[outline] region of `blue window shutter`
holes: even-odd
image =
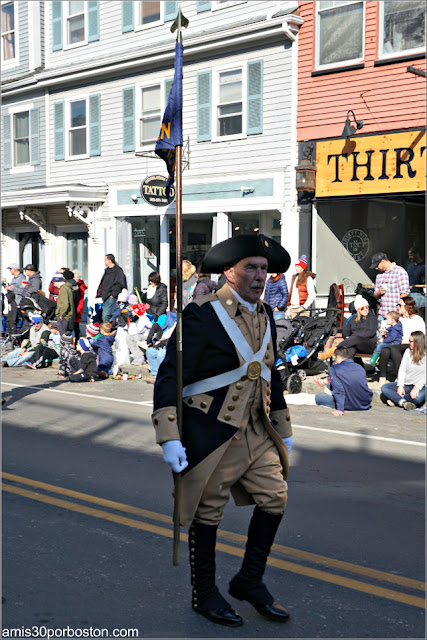
[[[52,51],[60,50],[63,48],[62,37],[63,32],[62,25],[62,1],[53,1],[52,4]]]
[[[126,152],[135,150],[135,90],[132,86],[132,88],[123,89],[123,151]]]
[[[89,95],[89,156],[101,156],[101,95],[99,94]]]
[[[169,21],[173,21],[177,17],[178,9],[178,2],[176,1],[171,1],[167,0],[165,3],[164,14],[164,20],[165,22]]]
[[[263,127],[263,63],[262,59],[257,61],[248,63],[248,79],[247,84],[248,88],[247,95],[247,135],[259,134],[262,133]]]
[[[89,0],[88,5],[88,42],[99,41],[99,1],[95,1]]]
[[[40,108],[34,108],[29,111],[30,143],[30,161],[31,165],[40,165]]]
[[[211,71],[199,73],[197,77],[197,142],[211,141]]]
[[[134,30],[134,4],[133,0],[126,0],[122,2],[122,33],[130,32]]]
[[[64,101],[54,103],[54,161],[65,160],[65,108]]]
[[[164,81],[165,96],[165,102],[164,100],[165,107],[166,107],[168,100],[169,95],[173,82],[173,78],[169,78]]]
[[[197,13],[199,13],[211,10],[211,1],[205,0],[200,0],[202,1],[197,1]]]
[[[7,114],[3,116],[3,165],[4,169],[8,169],[12,168],[12,118],[11,114]]]

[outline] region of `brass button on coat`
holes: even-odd
[[[236,384],[236,388],[240,390],[241,388],[242,390],[243,386],[241,382],[237,382]]]
[[[174,421],[175,419],[175,415],[171,414],[168,415],[168,420],[170,421]]]
[[[227,407],[229,411],[233,411],[235,408],[235,406],[233,405],[228,405],[228,407]]]
[[[231,415],[229,414],[225,414],[224,416],[224,420],[228,421],[231,420]]]
[[[232,400],[235,401],[237,401],[239,399],[239,395],[236,394],[232,396]]]
[[[202,400],[201,405],[200,403],[201,408],[205,409],[207,407],[207,403],[203,401]]]
[[[187,402],[189,403],[187,404],[191,404],[189,405],[193,404],[194,401],[192,397],[190,397]]]

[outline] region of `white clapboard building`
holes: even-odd
[[[11,262],[34,263],[41,272],[45,291],[55,270],[63,266],[80,269],[89,287],[88,296],[92,305],[104,266],[104,254],[113,253],[127,275],[129,288],[146,286],[149,272],[159,270],[163,281],[173,286],[175,255],[175,202],[166,206],[152,205],[141,196],[141,182],[152,176],[167,174],[164,162],[152,156],[173,76],[175,37],[169,30],[178,10],[178,2],[160,1],[2,1],[2,277]],[[298,256],[299,216],[295,186],[296,146],[296,91],[298,31],[302,21],[298,14],[298,1],[212,1],[182,1],[181,7],[190,24],[183,32],[184,55],[183,104],[184,163],[183,182],[183,256],[194,262],[213,244],[239,233],[260,231],[281,241],[294,259]]]

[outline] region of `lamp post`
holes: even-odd
[[[296,187],[297,191],[303,191],[314,192],[316,183],[316,167],[311,162],[313,148],[313,144],[309,144],[304,147],[303,152],[304,156],[296,168]]]

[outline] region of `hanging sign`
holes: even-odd
[[[168,197],[166,197],[166,185],[167,179],[160,175],[155,175],[146,178],[141,184],[140,191],[142,198],[149,204],[153,206],[167,206],[173,202],[175,198],[175,190],[174,186],[170,187],[170,192]]]

